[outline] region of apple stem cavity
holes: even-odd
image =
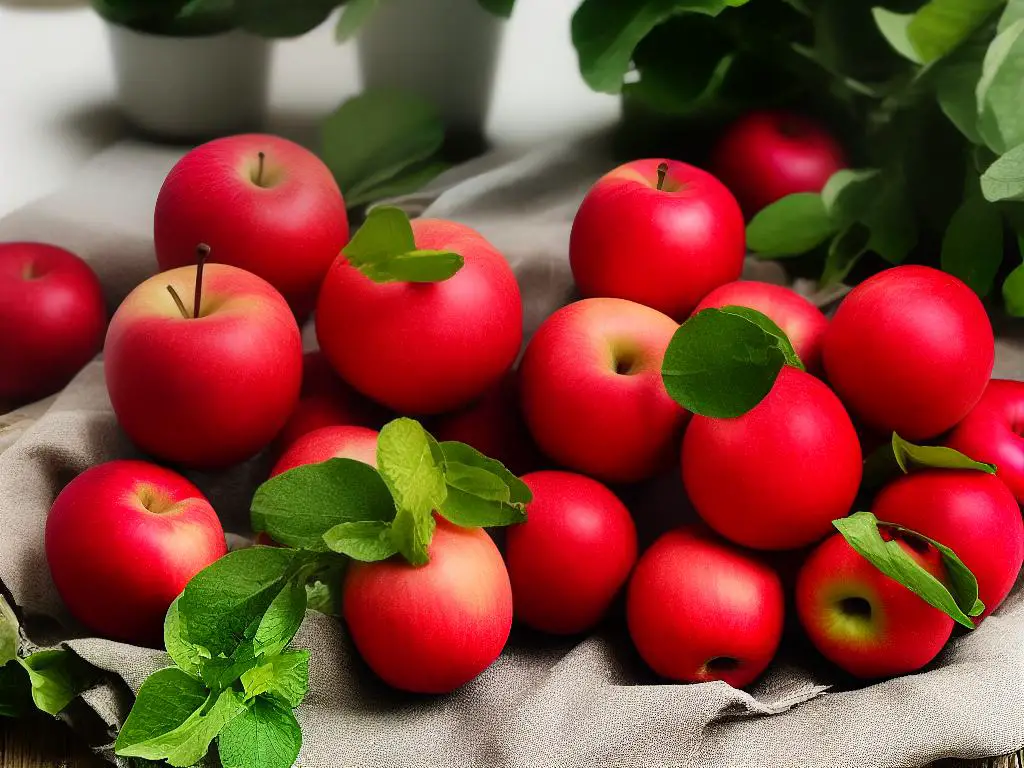
[[[168,284],[166,287],[181,314],[184,319],[189,319],[189,314],[177,292],[172,285]]]
[[[657,190],[662,191],[663,189],[669,167],[667,162],[663,162],[658,165],[657,171],[658,175]]]
[[[198,319],[200,315],[204,265],[211,252],[210,246],[202,243],[197,246],[196,252],[197,254],[197,269],[194,296],[193,319]]]

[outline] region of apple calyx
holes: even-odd
[[[658,177],[657,186],[657,191],[663,191],[664,185],[669,168],[668,163],[662,161],[657,168]]]
[[[416,248],[414,235],[408,215],[399,208],[385,206],[375,208],[369,212],[365,221],[342,251],[349,264],[359,270],[364,276],[377,283],[403,282],[426,283],[442,282],[454,276],[465,264],[462,255],[449,251],[420,250]]]

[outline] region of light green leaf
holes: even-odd
[[[171,605],[165,618],[164,629],[164,642],[166,650],[176,665],[192,677],[199,678],[202,664],[211,658],[210,652],[201,646],[189,642],[186,638],[187,633],[182,624],[179,609],[180,595]]]
[[[382,283],[395,281],[418,282],[439,282],[451,277],[463,267],[464,260],[459,254],[443,251],[416,250],[413,232],[408,216],[400,208],[385,206],[371,209],[364,223],[342,251],[349,263],[375,282]]]
[[[910,38],[909,30],[914,14],[903,14],[890,11],[882,7],[874,7],[872,11],[877,27],[893,49],[902,56],[911,61],[918,64],[922,63],[922,58]]]
[[[508,500],[514,504],[526,504],[532,500],[532,493],[527,485],[500,462],[485,455],[467,444],[455,441],[446,441],[439,444],[446,467],[457,465],[482,469],[502,480],[509,490]]]
[[[247,701],[259,696],[266,695],[275,698],[292,708],[298,707],[308,693],[309,685],[308,669],[309,651],[289,651],[269,658],[262,664],[244,673],[240,679]]]
[[[815,193],[798,193],[789,195],[771,204],[757,213],[747,226],[746,235],[748,247],[764,259],[799,255],[816,248],[835,232],[835,226],[830,218],[820,195]]]
[[[292,768],[298,756],[302,743],[301,730],[293,714],[287,707],[272,699],[257,698],[253,701],[248,708],[225,727],[218,740],[219,757],[223,768]]]
[[[1024,18],[1014,23],[1002,32],[992,41],[984,58],[981,77],[977,85],[977,101],[979,112],[979,130],[989,147],[997,153],[1003,153],[1010,149],[1024,143],[1024,115],[1018,107],[1024,95]]]
[[[20,641],[19,622],[13,610],[4,598],[0,595],[0,667],[17,658]]]
[[[1006,310],[1008,314],[1014,317],[1024,317],[1024,263],[1014,268],[1004,281],[1002,288],[1002,293]]]
[[[420,566],[429,563],[429,549],[436,526],[432,512],[415,511],[407,507],[399,507],[398,511],[390,530],[390,535],[395,548],[411,565]]]
[[[991,291],[1003,258],[1003,223],[1001,214],[995,205],[974,194],[966,199],[951,219],[943,239],[941,253],[941,266],[943,270],[961,279],[981,297],[987,296]]]
[[[298,631],[304,618],[307,605],[307,599],[305,585],[297,581],[292,581],[285,586],[271,603],[266,612],[260,620],[253,639],[254,647],[257,655],[273,656],[282,652],[288,645]]]
[[[987,168],[981,177],[981,189],[985,199],[991,202],[1006,200],[1024,200],[1024,143],[1015,147],[1000,157]]]
[[[919,54],[922,63],[929,63],[951,52],[980,27],[993,12],[1003,4],[1006,0],[930,0],[914,14],[908,26],[907,33],[915,51]]]
[[[28,674],[33,701],[36,707],[42,711],[55,716],[83,692],[92,686],[97,678],[97,671],[70,650],[48,650],[34,653],[26,658],[17,660]]]
[[[499,527],[526,522],[527,517],[524,505],[486,499],[455,487],[449,487],[447,496],[439,511],[444,518],[455,525],[468,528],[489,527]]]
[[[335,39],[340,43],[350,41],[369,19],[377,7],[380,0],[349,0],[343,7],[335,29]],[[349,205],[354,204],[349,200]]]
[[[829,178],[821,192],[821,198],[829,215],[840,225],[845,225],[857,220],[870,202],[870,181],[877,177],[881,171],[875,168],[859,169],[840,169]]]
[[[210,693],[203,684],[180,669],[171,667],[155,672],[144,681],[138,693],[133,707],[119,733],[115,745],[115,752],[122,756],[129,756],[123,750],[131,750],[133,746],[146,744],[175,731],[204,708]],[[193,762],[205,755],[205,747]]]
[[[407,418],[398,418],[386,424],[380,432],[377,444],[377,461],[380,473],[399,507],[432,510],[444,500],[446,491],[444,475],[431,447],[431,438],[417,421]]]
[[[390,522],[377,521],[343,522],[324,533],[324,539],[329,549],[362,562],[377,562],[387,559],[397,553],[397,548],[392,538]]]
[[[1024,0],[1007,0],[1004,10],[999,20],[997,28],[997,34],[1001,33],[1018,21],[1024,19]]]

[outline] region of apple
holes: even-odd
[[[224,531],[216,513],[202,493],[185,478],[165,468],[142,461],[118,460],[91,467],[71,481],[56,497],[45,524],[45,551],[54,583],[70,613],[90,629],[104,637],[125,642],[160,647],[165,613],[193,576],[227,553]]]
[[[106,324],[106,311],[99,281],[88,265],[71,252],[55,246],[39,243],[20,242],[0,244],[0,327],[7,329],[0,337],[0,401],[20,402],[42,398],[60,389],[101,350]]]
[[[365,395],[400,413],[430,415],[463,407],[495,386],[511,367],[519,351],[522,338],[522,308],[518,284],[505,258],[477,232],[461,224],[439,220],[417,219],[411,222],[417,250],[453,251],[464,258],[464,266],[449,279],[435,283],[375,282],[348,263],[343,254],[335,261],[324,282],[316,312],[316,333],[322,350],[341,377]]]
[[[386,420],[384,409],[365,398],[340,379],[320,351],[307,352],[303,358],[302,383],[298,402],[284,427],[274,441],[280,453],[302,436],[317,429],[330,426],[358,426],[372,428],[381,427]]]
[[[228,265],[210,264],[201,272],[194,266],[164,272],[145,281],[130,293],[112,317],[105,344],[105,374],[113,409],[124,431],[143,450],[166,461],[197,468],[216,468],[232,465],[250,457],[266,447],[284,425],[297,401],[301,381],[302,351],[299,328],[285,300],[269,283],[252,274]],[[194,318],[194,291],[197,280],[202,287],[199,316]]]
[[[155,209],[154,234],[157,259],[161,271],[193,264],[196,244],[208,243],[215,261],[245,269],[267,280],[284,295],[300,317],[312,310],[324,276],[350,235],[344,200],[331,172],[315,154],[292,142],[276,136],[249,134],[217,139],[193,149],[174,166],[160,190]]]
[[[599,179],[586,196],[572,224],[569,250],[571,269],[582,297],[616,297],[641,303],[682,321],[711,290],[740,277],[745,254],[745,230],[743,217],[735,198],[717,178],[698,168],[672,160],[646,159],[622,165]]]
[[[520,403],[519,384],[516,372],[511,370],[497,385],[489,390],[480,398],[460,410],[438,416],[432,424],[431,432],[440,441],[456,441],[468,444],[486,456],[499,461],[517,475],[530,471],[538,467],[542,460],[525,423]]]
[[[604,485],[585,476],[561,471],[542,471],[522,476],[534,498],[527,506],[527,522],[506,529],[505,559],[512,588],[515,618],[534,629],[555,634],[575,634],[588,631],[598,624],[625,583],[637,558],[637,535],[633,520],[624,504]]]
[[[931,606],[904,586],[883,573],[854,550],[841,535],[835,534],[817,547],[810,555],[801,569],[796,587],[796,605],[799,619],[812,643],[825,657],[850,674],[863,678],[887,677],[916,671],[934,659],[951,635],[954,621],[943,612]],[[944,572],[937,550],[900,539],[900,546],[937,578],[943,578]]]
[[[872,511],[879,520],[908,528],[951,548],[974,574],[978,582],[979,597],[986,606],[982,618],[998,608],[1013,587],[1024,560],[1024,525],[1017,502],[1003,482],[993,475],[973,470],[923,470],[901,477],[883,488],[874,501]]]
[[[705,308],[720,308],[730,306],[748,307],[764,314],[785,332],[802,362],[809,371],[816,372],[820,369],[821,348],[828,322],[823,313],[813,304],[804,297],[787,287],[756,281],[736,281],[719,287],[706,296],[694,311],[694,315]]]
[[[842,404],[821,380],[791,367],[784,367],[768,395],[755,408],[738,418],[720,419],[694,415],[685,435],[681,455],[683,484],[696,511],[715,531],[738,544],[758,549],[796,549],[824,538],[832,529],[831,521],[849,514],[862,477],[862,457],[858,436]]]
[[[796,114],[778,111],[757,111],[744,116],[729,126],[712,151],[711,169],[734,194],[748,216],[752,216],[766,206],[788,195],[803,192],[820,192],[832,174],[848,166],[843,149],[827,130],[812,119]]]
[[[401,690],[420,693],[448,693],[475,678],[499,656],[510,634],[513,612],[512,594],[508,574],[496,545],[483,529],[459,528],[439,518],[429,550],[430,563],[417,568],[398,558],[374,563],[352,562],[343,586],[342,612],[357,650],[372,670],[386,683]]]
[[[886,269],[863,282],[844,298],[828,327],[823,347],[823,361],[828,380],[852,413],[869,427],[883,433],[895,432],[910,440],[930,439],[948,430],[965,417],[981,398],[994,366],[994,333],[981,301],[969,287],[951,275],[929,267],[913,265]]]
[[[272,477],[300,466],[324,462],[332,458],[349,458],[376,467],[377,431],[363,427],[353,426],[337,426],[318,429],[301,436],[287,448],[276,463],[271,473]]]
[[[784,620],[784,596],[781,582],[775,571],[755,556],[719,540],[698,526],[687,526],[662,535],[641,557],[627,588],[627,621],[629,633],[641,657],[658,675],[678,682],[724,681],[737,688],[751,684],[767,667],[779,646]]]
[[[1024,503],[1024,409],[1024,383],[1018,381],[994,379],[989,382],[981,398],[975,406],[954,429],[947,439],[946,444],[975,460],[994,464],[997,468],[997,474],[1013,493],[1018,503]]]
[[[649,477],[669,462],[689,414],[669,397],[662,380],[661,367],[665,351],[678,326],[671,318],[654,309],[620,298],[584,299],[559,309],[541,324],[527,347],[520,369],[521,396],[527,424],[540,449],[564,466],[609,482],[633,482]]]

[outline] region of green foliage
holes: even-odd
[[[348,0],[94,0],[93,5],[100,15],[112,22],[151,34],[190,36],[222,33],[235,28],[242,28],[268,38],[282,38],[302,35],[320,25],[338,7]]]

